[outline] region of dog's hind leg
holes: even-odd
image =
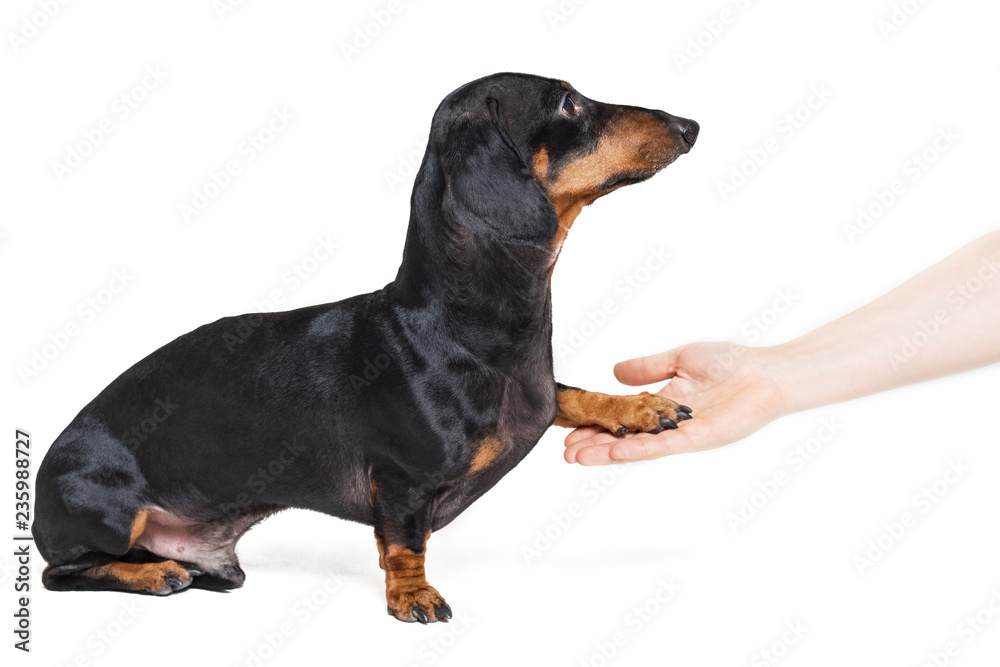
[[[170,594],[190,586],[196,576],[203,573],[194,567],[188,568],[173,560],[135,561],[131,550],[137,538],[145,528],[148,509],[137,512],[129,532],[119,531],[116,536],[113,529],[103,536],[104,545],[98,550],[80,544],[73,550],[79,554],[66,563],[59,558],[53,558],[43,572],[42,579],[44,587],[54,591],[112,590],[161,595]],[[121,546],[116,548],[112,545],[116,538]]]
[[[158,562],[128,562],[127,556],[146,526],[149,509],[143,506],[148,486],[130,450],[103,428],[90,424],[65,431],[54,444],[40,466],[36,482],[36,499],[32,533],[39,551],[48,563],[42,575],[43,586],[52,590],[117,590],[164,595],[191,585],[194,574],[174,561],[162,559]]]
[[[226,590],[242,587],[246,575],[239,565],[235,550],[236,543],[253,525],[283,508],[279,506],[252,506],[228,512],[226,516],[207,521],[192,520],[163,510],[151,511],[143,533],[136,538],[136,547],[183,564],[190,563],[189,568],[199,571],[191,587],[213,590]]]

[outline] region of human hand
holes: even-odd
[[[694,419],[682,422],[679,428],[655,434],[641,433],[618,437],[599,427],[577,428],[566,437],[565,460],[586,465],[598,465],[652,459],[667,455],[711,449],[743,439],[783,414],[785,401],[781,389],[781,353],[775,348],[752,348],[730,343],[696,343],[651,356],[618,363],[614,370],[617,380],[633,387],[671,379],[659,393],[677,402],[692,407]]]

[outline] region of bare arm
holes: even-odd
[[[871,303],[798,339],[778,347],[786,358],[781,365],[796,395],[787,397],[787,413],[851,399],[976,368],[1000,361],[1000,232],[994,232],[975,241]]]
[[[622,439],[594,429],[579,429],[567,436],[567,461],[591,464],[655,458],[668,454],[709,449],[740,440],[780,416],[980,367],[1000,361],[1000,232],[993,232],[975,241],[876,300],[843,317],[788,343],[768,348],[749,348],[727,343],[699,343],[652,356],[623,362],[615,367],[616,377],[625,384],[641,385],[673,378],[661,391],[666,397],[693,406],[695,418],[677,430]]]

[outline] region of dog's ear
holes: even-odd
[[[487,101],[488,113],[466,113],[453,121],[441,151],[441,163],[445,178],[445,190],[441,210],[449,219],[490,240],[515,244],[543,244],[553,239],[558,227],[558,219],[550,201],[533,176],[527,163],[503,126],[499,114],[499,103],[491,97]]]

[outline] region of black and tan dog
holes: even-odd
[[[610,396],[557,385],[552,376],[550,276],[568,230],[583,207],[620,187],[647,179],[693,147],[699,125],[658,111],[599,103],[585,97],[564,82],[526,75],[498,74],[465,85],[448,96],[436,111],[426,152],[415,183],[402,263],[395,280],[383,289],[334,303],[285,312],[223,319],[183,335],[131,367],[86,406],[50,448],[38,471],[34,540],[47,563],[42,582],[51,590],[117,590],[166,595],[190,586],[219,590],[240,587],[245,577],[234,552],[237,541],[254,523],[283,508],[306,508],[374,526],[390,614],[403,621],[447,620],[452,611],[424,576],[425,542],[513,469],[550,426],[598,425],[618,434],[674,428],[691,410],[658,395]]]

